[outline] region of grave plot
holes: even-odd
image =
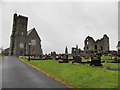
[[[113,65],[117,65],[113,63],[109,63],[106,62],[101,65],[103,65],[102,68],[92,67],[88,65],[90,64],[75,64],[67,63],[59,64],[57,60],[32,60],[30,63],[28,60],[24,59],[24,61],[37,67],[52,75],[53,76],[54,76],[62,80],[76,88],[99,88],[97,87],[104,88],[117,88],[118,86],[118,71],[108,70],[105,68],[110,65],[107,64]]]
[[[80,56],[74,56],[73,59],[72,63],[81,63],[82,59]]]
[[[61,60],[58,60],[59,63],[69,63],[68,56],[69,55],[63,54]]]
[[[101,61],[101,56],[98,54],[96,54],[92,56],[91,59],[90,66],[94,65],[95,66],[102,66]]]

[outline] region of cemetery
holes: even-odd
[[[41,39],[38,34],[35,28],[32,29],[28,31],[27,30],[28,17],[23,16],[15,14],[13,16],[13,28],[12,33],[10,38],[11,42],[10,43],[10,47],[4,50],[3,54],[7,56],[12,55],[18,57],[25,62],[43,70],[51,75],[60,79],[69,85],[70,85],[76,88],[117,88],[118,86],[118,73],[120,70],[119,63],[120,65],[120,42],[118,42],[117,49],[117,51],[113,51],[109,50],[109,38],[105,33],[102,38],[95,41],[93,37],[87,36],[84,42],[84,48],[82,51],[76,44],[76,47],[72,47],[70,54],[66,45],[65,52],[61,53],[57,53],[56,51],[52,51],[52,52],[48,54],[44,54],[42,49],[41,46]],[[21,27],[22,24],[25,27]],[[18,35],[15,35],[16,31]],[[18,29],[15,28],[19,27],[18,28]]]
[[[118,87],[118,71],[114,70],[110,70],[106,69],[109,67],[110,68],[119,68],[118,65],[119,64],[110,63],[104,62],[106,63],[102,63],[102,67],[99,67],[91,66],[88,64],[72,64],[72,61],[69,61],[69,63],[65,63],[59,64],[57,60],[33,60],[29,62],[28,60],[24,58],[25,59],[21,59],[28,63],[33,65],[43,70],[51,75],[56,77],[62,80],[68,84],[74,86],[72,87],[81,88],[98,88],[96,87],[105,88],[114,88]]]
[[[92,52],[90,57],[86,58],[83,53],[84,52],[80,52],[80,48],[79,50],[77,44],[75,49],[72,46],[72,52],[71,54],[67,52],[67,50],[65,47],[65,52],[62,54],[57,54],[55,51],[48,54],[44,55],[45,58],[44,59],[36,60],[32,60],[30,61],[26,58],[22,58],[22,60],[38,68],[39,68],[52,76],[53,76],[60,79],[68,85],[72,86],[75,88],[111,88],[117,88],[118,86],[118,82],[120,78],[118,76],[119,70],[120,72],[119,61],[120,59],[119,54],[118,52],[112,51],[108,53]],[[116,57],[117,58],[112,58],[112,57]]]
[[[44,56],[47,58],[38,60],[32,60],[30,61],[26,58],[22,58],[22,60],[50,74],[50,75],[60,79],[69,85],[74,87],[77,88],[98,88],[96,87],[105,88],[117,88],[118,86],[118,82],[120,78],[118,78],[118,73],[120,70],[119,63],[120,58],[119,57],[119,53],[114,53],[114,51],[110,53],[102,54],[98,52],[95,51],[94,53],[92,52],[90,57],[89,58],[85,58],[78,48],[78,46],[75,47],[77,48],[72,48],[72,53],[70,54],[66,52],[68,50],[66,49],[65,48],[65,53],[61,54],[57,54],[54,50],[54,52],[50,52],[52,53]],[[115,56],[116,54],[116,58],[113,59],[112,57]]]

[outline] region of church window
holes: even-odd
[[[103,47],[101,45],[101,50],[103,50]]]
[[[24,44],[22,43],[20,43],[20,48],[24,48]]]
[[[89,49],[87,46],[87,51]]]
[[[23,35],[23,32],[20,34]]]
[[[32,42],[31,43],[32,45],[36,45],[36,40],[34,39],[30,41]]]
[[[89,44],[87,40],[87,46]]]
[[[95,50],[97,50],[97,45],[95,45]]]

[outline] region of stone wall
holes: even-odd
[[[42,54],[41,44],[41,40],[34,27],[32,30],[31,30],[27,32],[27,29],[28,17],[22,16],[21,15],[17,16],[17,14],[14,14],[13,19],[13,25],[11,37],[10,46],[10,54],[13,55],[21,56],[28,55],[40,56],[40,55],[42,56],[43,52]],[[30,49],[29,48],[29,43],[32,43],[32,40],[35,44],[36,45],[31,44],[30,47]],[[30,52],[29,54],[29,49],[30,51]]]
[[[84,50],[86,52],[96,51],[105,52],[109,51],[109,39],[107,35],[106,34],[103,36],[104,37],[95,41],[92,37],[88,36],[85,40],[84,45],[85,43]]]
[[[43,54],[41,47],[41,40],[36,31],[34,27],[33,29],[30,30],[30,32],[28,31],[27,40],[26,44],[27,42],[26,49],[26,54],[29,55],[27,54],[38,56],[42,56]],[[30,47],[29,45],[30,42]],[[29,50],[30,48],[30,52]]]
[[[14,14],[13,29],[11,37],[11,42],[10,49],[11,55],[25,55],[25,48],[26,44],[27,30],[27,26],[28,18],[20,15],[18,17],[17,14]]]

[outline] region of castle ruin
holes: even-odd
[[[95,41],[92,37],[88,36],[85,40],[84,45],[85,45],[84,50],[86,52],[95,51],[99,52],[97,51],[102,52],[108,52],[109,50],[109,38],[106,34],[103,36],[104,37]]]

